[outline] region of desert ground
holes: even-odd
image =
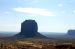
[[[63,40],[48,39],[44,39],[38,38],[39,39],[34,38],[30,38],[22,39],[15,39],[17,40],[6,38],[8,39],[0,39],[0,49],[75,49],[75,43],[72,41],[68,41],[70,40],[66,41],[68,40],[61,41]]]

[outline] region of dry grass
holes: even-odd
[[[75,44],[70,42],[70,43],[61,42],[54,40],[40,39],[27,39],[17,40],[13,41],[15,40],[2,40],[1,38],[0,43],[0,49],[75,49]]]

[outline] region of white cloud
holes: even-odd
[[[36,8],[14,8],[15,11],[20,12],[27,14],[30,14],[43,16],[56,16],[56,15],[46,9]]]

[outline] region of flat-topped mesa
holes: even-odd
[[[34,38],[32,37],[37,38],[35,37],[40,38],[42,38],[40,37],[45,38],[45,36],[41,35],[38,31],[38,26],[36,21],[34,20],[27,20],[22,23],[21,24],[21,32],[15,36],[18,37],[23,38],[21,37],[26,38]]]
[[[68,30],[68,35],[75,35],[75,30]]]
[[[21,25],[21,34],[29,36],[33,36],[36,35],[38,29],[37,24],[35,21],[36,20],[28,20],[24,21]]]

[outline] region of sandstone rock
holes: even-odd
[[[21,32],[15,36],[19,37],[17,38],[21,37],[19,38],[33,38],[34,37],[35,38],[46,37],[42,35],[38,32],[38,26],[36,21],[34,20],[27,20],[22,23],[21,24]]]

